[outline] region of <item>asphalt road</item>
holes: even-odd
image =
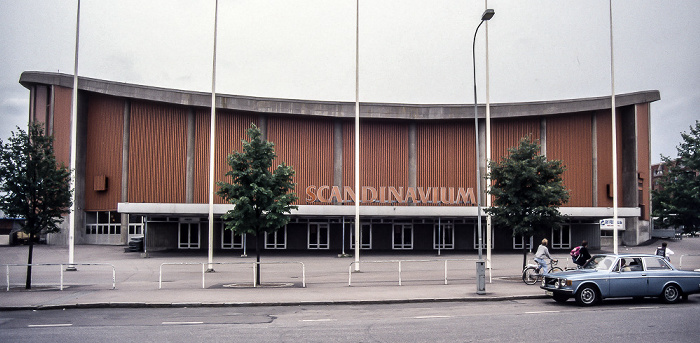
[[[364,305],[191,308],[83,309],[0,312],[0,341],[7,342],[476,342],[696,342],[700,329],[696,319],[700,314],[700,297],[690,297],[689,301],[671,305],[660,304],[656,299],[634,300],[607,300],[603,305],[587,308],[578,307],[571,301],[565,304],[541,299],[483,302],[459,302],[408,304]]]

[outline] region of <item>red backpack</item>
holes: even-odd
[[[570,255],[573,259],[574,261],[577,260],[580,255],[580,252],[581,246],[577,246],[571,250]]]

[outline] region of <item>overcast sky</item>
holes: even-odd
[[[219,0],[217,93],[298,99],[355,101],[355,0]],[[560,0],[491,0],[487,4],[497,12],[489,24],[490,94],[492,103],[566,99],[611,95],[609,0],[570,1]],[[483,0],[360,0],[360,102],[459,104],[473,104],[472,63],[472,39],[485,5]],[[79,76],[186,90],[211,91],[214,0],[81,0]],[[700,0],[614,0],[613,18],[616,94],[659,89],[662,99],[652,104],[652,162],[660,161],[659,154],[675,157],[680,137],[700,116]],[[29,92],[17,82],[23,70],[73,73],[77,0],[0,0],[0,136],[5,140],[17,126],[27,126]],[[484,103],[485,31],[483,26],[477,38],[477,79],[480,103]]]

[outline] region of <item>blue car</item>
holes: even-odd
[[[606,298],[623,297],[641,298],[646,297],[658,297],[666,303],[675,303],[681,299],[686,300],[689,294],[700,293],[700,272],[677,270],[661,256],[641,254],[626,254],[622,255],[603,254],[595,255],[579,270],[546,274],[543,279],[541,288],[557,302],[564,302],[573,297],[579,305],[586,306],[593,305]]]

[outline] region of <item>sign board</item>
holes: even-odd
[[[612,230],[616,229],[614,224],[615,222],[614,218],[609,218],[607,219],[601,219],[599,222],[600,226],[600,230]],[[625,219],[623,218],[618,218],[617,221],[617,230],[625,230]]]

